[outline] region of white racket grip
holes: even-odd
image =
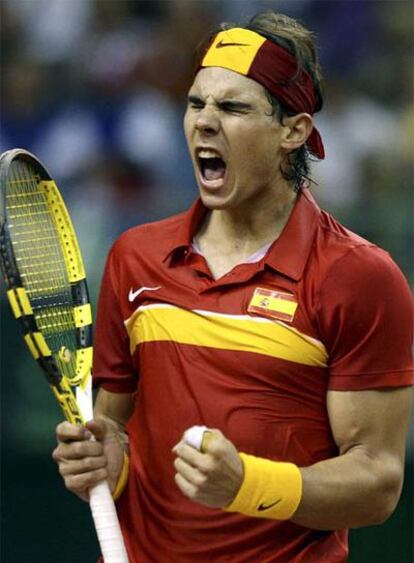
[[[89,490],[89,502],[102,555],[105,563],[129,563],[127,554],[115,506],[107,481],[102,481]],[[91,379],[90,374],[83,384],[76,389],[76,394],[77,402],[83,417],[86,421],[93,418],[93,409]]]
[[[129,563],[127,554],[115,507],[107,481],[103,481],[92,487],[89,491],[90,498],[89,502],[103,558],[105,563]]]

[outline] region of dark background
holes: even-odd
[[[96,0],[0,0],[1,49],[0,68],[1,151],[18,146],[31,150],[45,162],[64,194],[78,231],[95,303],[106,253],[114,238],[127,227],[184,210],[197,195],[181,127],[186,92],[191,82],[192,52],[202,37],[220,21],[240,22],[260,9],[272,8],[297,18],[316,32],[326,83],[326,104],[316,122],[325,142],[327,159],[313,166],[313,176],[319,185],[312,188],[321,205],[336,215],[345,225],[387,249],[413,283],[413,251],[414,75],[414,6],[411,1],[317,0],[210,0],[118,1]],[[0,300],[1,346],[1,563],[94,562],[98,551],[88,507],[65,491],[50,455],[54,445],[54,427],[61,419],[60,411],[23,345],[2,292]],[[410,439],[404,489],[398,509],[385,525],[351,532],[351,563],[408,563],[413,561],[413,447]],[[36,377],[39,385],[29,385]]]

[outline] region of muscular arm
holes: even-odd
[[[308,467],[300,468],[303,480],[303,494],[298,509],[290,520],[305,527],[326,530],[365,526],[381,523],[392,513],[398,501],[402,485],[404,466],[405,440],[412,398],[412,388],[399,388],[390,390],[356,391],[343,392],[332,391],[327,394],[328,409],[333,435],[339,448],[339,455],[335,458],[325,460]],[[204,454],[181,442],[175,447],[176,482],[183,493],[193,500],[209,506],[225,507],[233,501],[243,481],[243,467],[234,445],[219,432],[215,432],[216,436],[209,443]]]
[[[327,404],[332,431],[340,453],[338,457],[320,462],[301,470],[303,481],[303,493],[301,502],[292,520],[296,523],[307,527],[319,529],[338,529],[379,524],[391,515],[399,499],[403,481],[405,442],[412,398],[412,388],[400,388],[392,390],[352,391],[332,391],[328,393]]]

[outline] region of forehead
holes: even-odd
[[[234,71],[218,67],[209,67],[202,69],[198,72],[190,89],[190,94],[197,94],[205,98],[210,95],[216,99],[220,99],[232,97],[237,97],[238,99],[262,101],[269,103],[264,87],[257,82]]]

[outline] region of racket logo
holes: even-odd
[[[131,288],[129,292],[128,299],[131,304],[142,292],[147,291],[155,291],[161,289],[161,286],[153,287],[146,287],[144,286],[135,291]]]

